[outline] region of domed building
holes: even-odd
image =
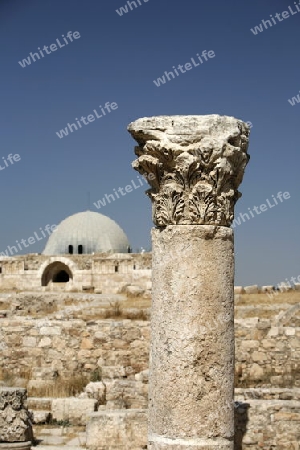
[[[0,258],[0,288],[5,289],[36,290],[65,290],[86,291],[98,293],[118,293],[124,286],[135,285],[138,278],[139,285],[146,289],[151,281],[151,253],[140,253],[132,254],[127,236],[119,225],[108,217],[97,212],[87,211],[77,213],[64,219],[56,228],[50,236],[42,254],[32,254]]]
[[[73,215],[63,220],[49,238],[43,253],[45,255],[80,254],[92,254],[108,252],[111,253],[126,253],[130,251],[129,241],[121,227],[114,221],[108,217],[96,212],[88,211],[84,211]]]

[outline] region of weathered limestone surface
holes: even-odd
[[[0,443],[8,443],[27,442],[32,440],[32,427],[30,415],[26,406],[27,394],[26,389],[18,388],[0,387]]]
[[[230,226],[234,216],[234,204],[241,195],[238,191],[238,187],[242,180],[245,167],[249,159],[247,152],[249,132],[248,126],[243,122],[232,117],[215,115],[205,116],[164,116],[139,119],[129,125],[128,129],[139,145],[135,150],[138,159],[133,163],[133,167],[146,177],[152,188],[147,192],[153,203],[153,220],[156,226],[163,226],[171,224],[205,224]]]
[[[163,230],[153,229],[153,277],[152,336],[149,395],[149,429],[150,449],[178,448],[189,448],[189,440],[194,449],[207,448],[230,449],[233,438],[233,390],[234,339],[233,316],[233,277],[234,273],[233,236],[232,230],[225,227],[187,225],[183,227],[170,226]],[[176,437],[179,446],[171,446],[170,436]]]
[[[89,450],[139,450],[147,447],[147,410],[132,410],[101,411],[90,415],[90,419],[87,425],[87,441],[86,445]]]
[[[59,421],[63,421],[67,420],[74,424],[79,425],[86,425],[87,415],[97,410],[96,409],[97,401],[94,399],[82,399],[76,398],[70,397],[72,398],[61,398],[53,399],[52,404],[52,415],[53,419]]]

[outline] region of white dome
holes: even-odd
[[[123,253],[128,252],[129,242],[126,235],[116,222],[112,220],[108,217],[96,212],[87,211],[75,214],[63,220],[49,238],[45,248],[42,254],[51,255],[67,254],[72,253],[76,254],[80,253],[87,254],[107,252],[116,253]],[[79,251],[79,246],[82,246],[82,252]],[[72,252],[70,252],[70,246],[72,246]]]

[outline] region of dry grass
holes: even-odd
[[[10,310],[10,304],[9,302],[1,301],[0,304],[0,310]]]
[[[135,308],[140,309],[147,309],[151,307],[151,298],[135,297],[130,297],[132,298],[127,298],[122,304],[123,309]]]
[[[88,377],[82,375],[78,375],[73,377],[69,379],[62,379],[58,378],[52,382],[49,379],[49,384],[42,386],[36,387],[31,387],[28,390],[28,396],[35,397],[41,397],[62,398],[75,396],[83,391],[85,387],[90,381]]]
[[[24,387],[28,389],[28,396],[35,397],[42,397],[61,398],[75,396],[83,391],[87,384],[91,381],[101,381],[101,369],[99,368],[90,374],[90,376],[84,375],[75,375],[71,378],[67,379],[63,379],[58,376],[55,380],[50,380],[42,386],[28,386],[28,382],[32,379],[32,374],[31,370],[22,370],[15,374],[5,369],[0,368],[0,379],[6,387]]]
[[[120,302],[118,301],[117,301],[109,304],[111,305],[106,309],[104,313],[103,318],[108,319],[112,319],[117,318],[121,319],[142,320],[149,320],[147,313],[144,309],[140,309],[135,305],[135,311],[129,310],[127,302],[122,303],[122,307]]]
[[[4,368],[0,368],[0,381],[3,382],[6,387],[27,387],[28,381],[31,379],[32,373],[31,369],[25,369],[25,368],[20,370],[16,373],[12,373],[12,372],[7,370]]]
[[[121,318],[122,314],[123,310],[122,312],[121,303],[118,301],[114,302],[110,302],[110,306],[105,310],[104,314],[104,318]]]
[[[146,311],[144,310],[141,310],[137,311],[131,311],[133,312],[128,311],[123,313],[123,317],[127,319],[136,320],[148,321],[150,318]]]
[[[262,305],[260,306],[268,305],[273,306],[271,305],[277,304],[284,303],[292,305],[300,302],[300,291],[278,292],[277,295],[275,290],[271,299],[267,294],[263,293],[259,294],[239,294],[238,300],[236,302],[236,306],[249,306]]]
[[[271,298],[266,294],[240,294],[235,302],[235,317],[238,319],[244,319],[258,317],[261,319],[274,319],[282,311],[284,311],[296,304],[300,303],[300,291],[290,291],[288,292],[283,292],[273,293],[273,297]]]
[[[75,298],[70,295],[70,296],[56,303],[52,298],[49,302],[43,301],[44,302],[38,301],[36,304],[22,305],[17,312],[21,315],[27,315],[27,314],[36,319],[48,317],[57,313],[61,314],[67,318],[89,320],[91,320],[91,310],[95,311],[92,317],[94,320],[101,319],[118,319],[147,320],[146,310],[150,307],[151,301],[150,299],[141,297],[125,299],[125,296],[123,301],[115,301],[108,304],[103,303],[95,304],[95,302],[88,298]]]
[[[47,303],[45,304],[44,304],[42,309],[39,310],[28,308],[27,314],[28,313],[31,317],[36,318],[43,318],[49,315],[49,314],[53,314],[57,312],[59,309],[57,304],[51,303]]]
[[[265,319],[271,319],[275,317],[280,313],[280,309],[264,309],[263,307],[259,307],[259,304],[257,307],[249,310],[244,310],[237,308],[235,308],[235,318],[240,319],[246,319],[248,318],[259,317],[260,320]]]

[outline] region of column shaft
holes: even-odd
[[[233,233],[230,228],[210,225],[169,225],[165,229],[152,229],[153,257],[153,284],[151,326],[152,331],[150,369],[149,428],[149,450],[173,450],[199,449],[233,450],[234,425],[233,420],[234,358],[234,325],[233,283],[234,275]]]

